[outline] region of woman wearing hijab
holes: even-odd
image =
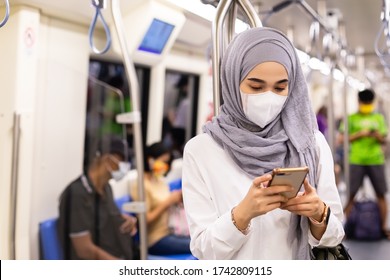
[[[311,248],[319,246],[336,246],[345,237],[342,222],[343,212],[334,177],[332,153],[324,137],[318,130],[316,119],[310,103],[307,87],[294,46],[281,32],[268,28],[253,28],[236,36],[229,46],[222,60],[221,71],[221,89],[224,102],[220,109],[220,114],[202,128],[204,132],[190,140],[185,147],[183,166],[183,195],[191,236],[191,251],[198,259],[310,259]],[[266,187],[271,177],[270,172],[275,168],[309,166],[309,173],[297,196],[288,200],[280,193],[291,190],[289,186]]]

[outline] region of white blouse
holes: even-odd
[[[268,260],[285,259],[292,259],[292,248],[287,239],[291,213],[286,210],[277,209],[252,219],[249,232],[246,236],[234,226],[231,219],[231,209],[243,199],[252,183],[253,179],[244,173],[221,147],[208,135],[208,134],[204,133],[193,138],[186,144],[183,161],[183,196],[191,237],[191,252],[199,259],[244,259],[249,260],[264,259]],[[316,150],[319,160],[317,169],[319,178],[317,190],[318,195],[331,209],[331,214],[327,228],[321,239],[317,240],[308,232],[310,246],[334,246],[341,242],[344,236],[342,221],[343,217],[343,211],[335,181],[333,160],[330,149],[323,135],[318,131],[316,135]]]

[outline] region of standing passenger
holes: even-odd
[[[311,246],[334,246],[341,242],[344,236],[342,221],[343,213],[335,182],[332,155],[324,136],[318,131],[316,119],[310,103],[306,84],[294,46],[283,34],[276,30],[268,28],[253,28],[236,36],[227,49],[221,65],[221,90],[224,103],[220,108],[220,114],[204,126],[204,133],[190,140],[185,147],[183,167],[183,196],[191,234],[191,250],[198,259],[310,259]],[[288,200],[280,194],[292,189],[285,185],[267,188],[266,186],[271,177],[270,173],[274,168],[308,166],[310,170],[308,178],[297,197]]]
[[[385,159],[383,147],[388,130],[383,115],[379,113],[374,113],[374,106],[375,94],[373,90],[366,89],[358,93],[359,111],[353,114],[348,117],[348,137],[351,144],[349,153],[350,173],[350,190],[348,202],[345,208],[347,218],[352,208],[355,196],[362,185],[364,177],[368,176],[376,193],[378,205],[380,210],[383,232],[385,237],[390,238],[390,233],[386,230],[387,212],[387,205],[385,197],[387,190],[387,186],[385,172]],[[343,134],[344,126],[341,124],[340,129]]]

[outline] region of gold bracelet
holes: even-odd
[[[244,229],[239,228],[235,221],[233,212],[235,208],[234,206],[231,210],[231,218],[232,222],[236,228],[238,230],[245,235],[247,235],[249,231],[249,229],[251,225],[251,223],[249,223],[247,227]]]
[[[311,217],[309,217],[309,218],[313,225],[318,226],[323,226],[327,224],[326,222],[330,214],[329,207],[324,203],[325,208],[324,209],[322,216],[321,221],[319,222],[313,218]]]

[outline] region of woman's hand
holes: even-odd
[[[304,192],[300,192],[296,197],[290,199],[286,202],[281,205],[281,209],[287,210],[295,214],[313,218],[318,221],[321,221],[325,207],[324,203],[319,197],[317,193],[315,188],[310,185],[307,179],[305,179],[304,184]]]
[[[287,210],[293,213],[311,218],[317,221],[317,222],[321,222],[324,214],[325,209],[325,205],[323,201],[319,197],[317,193],[315,188],[310,185],[307,179],[305,179],[304,184],[304,192],[299,193],[295,198],[292,198],[282,205],[281,209]],[[310,219],[310,229],[312,234],[317,240],[321,239],[326,229],[326,224],[314,224]]]
[[[234,209],[233,213],[236,224],[240,229],[246,229],[251,219],[260,215],[262,215],[277,208],[281,207],[283,203],[287,202],[287,198],[280,194],[280,193],[293,190],[293,188],[289,186],[273,186],[268,188],[266,187],[268,183],[272,177],[269,173],[254,179],[252,185],[244,198]]]

